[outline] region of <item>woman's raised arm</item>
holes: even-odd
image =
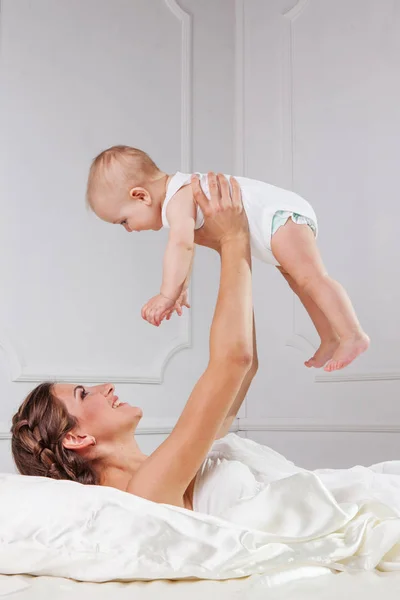
[[[210,359],[206,370],[195,386],[176,425],[170,435],[142,465],[131,480],[127,491],[154,501],[179,505],[186,490],[205,458],[234,401],[252,363],[253,340],[251,274],[251,261],[247,220],[242,206],[239,185],[232,179],[232,197],[226,178],[209,174],[211,201],[206,200],[197,181],[192,182],[195,199],[201,207],[205,217],[205,223],[201,233],[202,241],[207,240],[221,253],[221,273],[218,297],[210,334]]]

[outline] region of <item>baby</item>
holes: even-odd
[[[341,285],[329,277],[322,262],[316,243],[317,229],[317,218],[311,205],[297,194],[260,181],[237,177],[249,225],[252,255],[262,261],[276,266],[305,307],[319,334],[321,343],[314,356],[304,363],[308,367],[323,367],[328,372],[344,368],[369,347],[369,339],[362,329],[347,294]],[[195,202],[191,185],[192,175],[179,172],[169,175],[161,171],[145,152],[128,146],[114,146],[104,151],[96,157],[90,168],[87,191],[88,204],[99,218],[111,223],[121,225],[128,231],[159,230],[163,227],[169,228],[169,239],[164,257],[162,283],[159,294],[149,300],[142,310],[142,317],[157,326],[175,310],[181,315],[183,306],[188,306],[187,291],[194,253],[195,233],[203,224],[203,214]],[[209,184],[216,185],[215,175],[198,175],[203,192],[209,197]]]

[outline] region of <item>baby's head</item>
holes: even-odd
[[[127,231],[157,230],[161,228],[161,203],[167,179],[167,175],[161,171],[146,153],[138,149],[123,145],[111,147],[101,153],[93,160],[89,173],[87,188],[87,202],[96,215],[103,220],[111,223],[123,225]]]

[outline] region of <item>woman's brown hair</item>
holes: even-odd
[[[13,458],[19,472],[24,475],[49,477],[55,479],[65,479],[92,485],[98,484],[98,478],[89,461],[75,451],[67,449],[63,446],[63,439],[77,424],[75,417],[69,414],[65,406],[53,393],[53,383],[46,382],[41,384],[29,393],[12,420],[12,452]]]

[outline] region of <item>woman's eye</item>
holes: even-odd
[[[120,224],[123,226],[125,226],[127,224],[127,220],[123,220]]]
[[[88,393],[83,387],[81,390],[81,400],[83,400],[88,394]]]

